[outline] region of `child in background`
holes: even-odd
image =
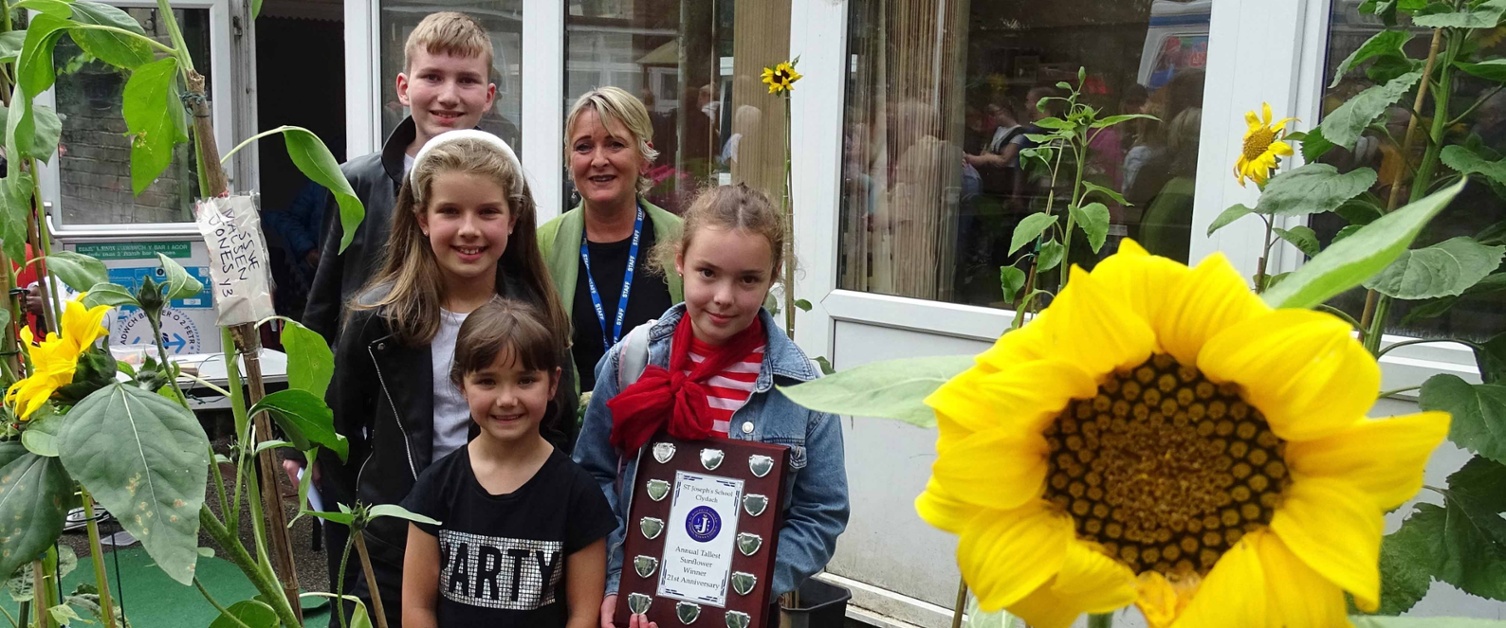
[[[471,626],[545,628],[595,628],[603,592],[606,561],[605,538],[615,525],[611,510],[592,477],[541,436],[539,428],[558,389],[562,370],[558,341],[532,308],[514,301],[496,300],[473,311],[460,328],[449,378],[461,392],[479,432],[466,446],[435,462],[422,473],[402,506],[411,511],[441,521],[439,525],[409,523],[403,579],[403,627]]]
[[[637,469],[637,452],[661,429],[683,440],[722,437],[784,445],[791,449],[771,594],[776,597],[794,590],[829,561],[850,514],[840,423],[835,416],[797,406],[774,387],[816,379],[821,373],[761,306],[783,263],[781,256],[785,236],[779,213],[765,195],[740,185],[714,188],[703,193],[687,211],[682,238],[664,243],[685,283],[685,302],[670,309],[648,330],[647,369],[639,376],[619,373],[625,342],[616,344],[598,365],[597,382],[575,450],[575,459],[596,478],[617,516],[617,526],[608,539],[607,594],[601,607],[601,627],[611,628],[623,561],[626,512]],[[634,616],[633,625],[650,625],[640,616]],[[625,375],[636,381],[620,390]],[[777,621],[777,610],[771,609],[771,621]]]
[[[537,306],[566,365],[569,322],[546,275],[536,238],[535,206],[514,153],[501,139],[481,131],[463,130],[441,134],[420,150],[398,198],[383,267],[349,306],[350,312],[335,351],[335,369],[329,396],[336,430],[351,441],[346,464],[328,455],[320,461],[327,498],[343,503],[388,504],[400,502],[431,462],[465,446],[474,428],[469,407],[449,378],[457,334],[468,314],[500,295]],[[393,518],[378,518],[364,530],[389,625],[399,625],[401,573],[408,525]],[[347,592],[370,601],[365,578],[346,576]],[[573,398],[550,416],[573,421]],[[574,388],[567,378],[562,392]]]

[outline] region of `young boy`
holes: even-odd
[[[419,23],[405,43],[405,70],[396,76],[396,90],[399,102],[410,109],[410,115],[391,134],[379,152],[348,160],[341,169],[365,205],[365,217],[343,255],[338,252],[343,233],[332,197],[325,212],[319,262],[301,322],[333,344],[338,334],[344,301],[364,284],[376,268],[381,247],[387,240],[396,193],[415,153],[431,138],[449,130],[474,128],[492,106],[496,87],[488,79],[494,51],[486,30],[472,18],[459,12],[432,13]]]
[[[420,22],[406,41],[404,71],[395,77],[398,101],[412,112],[388,137],[380,152],[351,159],[341,169],[365,207],[365,216],[344,254],[338,252],[343,233],[339,220],[339,210],[331,195],[327,198],[317,267],[301,322],[335,344],[346,299],[359,290],[376,270],[389,233],[397,192],[418,150],[431,138],[449,130],[474,128],[493,103],[496,86],[488,81],[494,52],[487,32],[475,19],[458,12],[432,13]],[[355,469],[338,469],[339,461],[330,456],[322,466],[333,471],[321,474],[316,468],[314,479],[327,504],[354,502]],[[324,528],[331,586],[336,582],[341,554],[348,536],[346,527],[327,524]],[[347,591],[363,578],[357,561],[351,561],[345,579]],[[293,478],[302,464],[286,459],[283,466]],[[332,613],[330,628],[340,626]]]

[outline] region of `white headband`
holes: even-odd
[[[410,185],[414,185],[415,199],[418,197],[416,184],[413,180],[414,175],[420,168],[422,163],[435,147],[460,140],[472,139],[480,141],[500,151],[504,156],[518,171],[521,177],[523,172],[521,164],[515,153],[505,141],[493,134],[483,131],[470,129],[448,131],[434,137],[424,144],[414,157],[414,162],[408,173]]]

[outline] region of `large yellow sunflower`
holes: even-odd
[[[1243,140],[1242,153],[1235,166],[1236,178],[1243,187],[1247,179],[1255,181],[1258,185],[1263,186],[1279,162],[1279,157],[1293,155],[1293,148],[1284,141],[1286,123],[1294,119],[1289,117],[1273,122],[1272,110],[1269,103],[1263,103],[1262,110],[1263,116],[1259,116],[1253,111],[1247,112],[1245,117],[1248,127]]]
[[[51,333],[39,343],[33,344],[34,337],[30,329],[23,326],[21,333],[31,359],[32,370],[29,376],[14,383],[6,390],[5,401],[15,407],[23,420],[27,419],[49,399],[56,390],[71,383],[80,355],[92,347],[105,330],[101,322],[111,306],[103,305],[85,309],[82,302],[85,295],[81,294],[66,303],[61,322],[62,335]]]
[[[794,83],[804,77],[796,71],[792,63],[788,62],[782,62],[771,68],[763,68],[761,81],[768,85],[770,94],[786,91],[792,91]]]
[[[1039,628],[1066,627],[1082,612],[1102,613],[1136,602],[1153,626],[1346,626],[1344,590],[1366,611],[1378,605],[1382,514],[1418,492],[1428,455],[1448,433],[1449,415],[1437,411],[1375,421],[1364,416],[1377,397],[1380,375],[1377,364],[1336,317],[1308,310],[1271,309],[1252,293],[1223,255],[1213,255],[1193,269],[1148,253],[1128,239],[1090,274],[1074,267],[1070,282],[1047,311],[979,356],[974,365],[927,398],[941,430],[932,479],[915,504],[920,515],[935,526],[959,534],[958,566],[986,610],[1006,608]]]

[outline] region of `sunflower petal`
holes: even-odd
[[[1287,489],[1284,502],[1273,515],[1270,527],[1300,560],[1332,583],[1354,595],[1357,607],[1371,613],[1377,608],[1380,583],[1378,564],[1384,517],[1371,498],[1347,482],[1325,478],[1305,478],[1296,481]]]
[[[1264,126],[1255,111],[1248,111],[1245,115],[1245,120],[1250,131]]]
[[[1228,618],[1238,618],[1242,626],[1268,626],[1266,615],[1268,605],[1265,593],[1266,572],[1249,541],[1250,536],[1246,535],[1232,548],[1223,554],[1203,581],[1182,614],[1174,624],[1174,628],[1226,628],[1230,623]]]
[[[1250,289],[1240,274],[1222,253],[1214,253],[1191,270],[1186,280],[1173,284],[1165,284],[1166,304],[1158,317],[1151,319],[1163,350],[1185,365],[1197,364],[1199,352],[1209,340],[1231,326],[1251,319],[1271,310]]]
[[[1195,590],[1195,586],[1177,586],[1160,573],[1153,571],[1146,571],[1139,574],[1137,585],[1137,598],[1135,603],[1151,628],[1164,628],[1171,625],[1183,611],[1190,598],[1190,592]]]
[[[949,494],[964,502],[983,508],[999,510],[1011,510],[1039,497],[1043,491],[1047,466],[1045,457],[1049,447],[1040,432],[1026,433],[1002,428],[974,434],[957,442],[934,462],[932,479]]]
[[[932,479],[928,480],[926,489],[915,499],[915,507],[918,515],[928,523],[939,529],[959,535],[970,520],[980,512],[977,508],[953,498]]]
[[[1267,102],[1262,103],[1262,116],[1263,126],[1269,127],[1273,119],[1272,109],[1269,103]]]
[[[1166,295],[1183,281],[1190,271],[1182,264],[1164,257],[1152,256],[1132,240],[1126,239],[1121,242],[1118,252],[1099,263],[1091,274],[1103,286],[1120,294],[1116,298],[1142,319],[1151,322],[1153,327],[1160,318],[1167,299]]]
[[[1399,506],[1419,492],[1423,481],[1423,470],[1433,451],[1449,433],[1450,415],[1442,412],[1425,412],[1406,416],[1383,419],[1362,419],[1349,429],[1318,440],[1288,443],[1286,459],[1294,474],[1305,477],[1337,478],[1347,481],[1374,498],[1376,507],[1384,510]]]
[[[1093,397],[1097,387],[1096,381],[1076,365],[1060,360],[1042,360],[1018,363],[997,373],[985,373],[978,369],[970,369],[942,386],[925,399],[925,403],[934,409],[941,423],[944,443],[938,441],[938,451],[945,450],[957,437],[1004,427],[1018,433],[1039,432],[1043,425],[1062,410],[1071,399]]]
[[[1051,307],[1053,314],[1046,334],[1061,358],[1078,365],[1090,375],[1103,375],[1116,369],[1137,365],[1147,360],[1156,347],[1156,339],[1150,325],[1117,299],[1117,295],[1081,268],[1073,266],[1068,286],[1062,290]]]
[[[958,548],[958,563],[965,580],[974,592],[984,610],[992,611],[1013,605],[1034,591],[1061,571],[1068,545],[1072,540],[1072,523],[1066,516],[1039,506],[1030,506],[994,516],[973,518],[962,532]]]
[[[1350,334],[1350,325],[1333,316],[1308,310],[1282,309],[1240,322],[1224,330],[1205,344],[1197,358],[1197,367],[1213,381],[1238,383],[1244,390],[1246,400],[1263,413],[1275,434],[1290,442],[1328,437],[1351,426],[1373,405],[1380,383],[1380,370],[1375,360]]]
[[[1279,141],[1273,141],[1267,150],[1267,154],[1271,155],[1288,156],[1293,155],[1294,153],[1292,146],[1286,142],[1277,140]]]
[[[1277,535],[1262,531],[1254,533],[1259,537],[1252,542],[1266,572],[1280,577],[1267,578],[1266,585],[1269,614],[1272,624],[1290,628],[1324,628],[1350,626],[1342,590],[1318,574],[1300,560],[1285,546]]]
[[[1019,616],[1036,628],[1067,628],[1081,613],[1106,613],[1128,605],[1136,600],[1136,581],[1134,573],[1126,566],[1108,557],[1084,543],[1075,541],[1069,543],[1061,572],[1052,580],[1009,608],[1011,612]]]

